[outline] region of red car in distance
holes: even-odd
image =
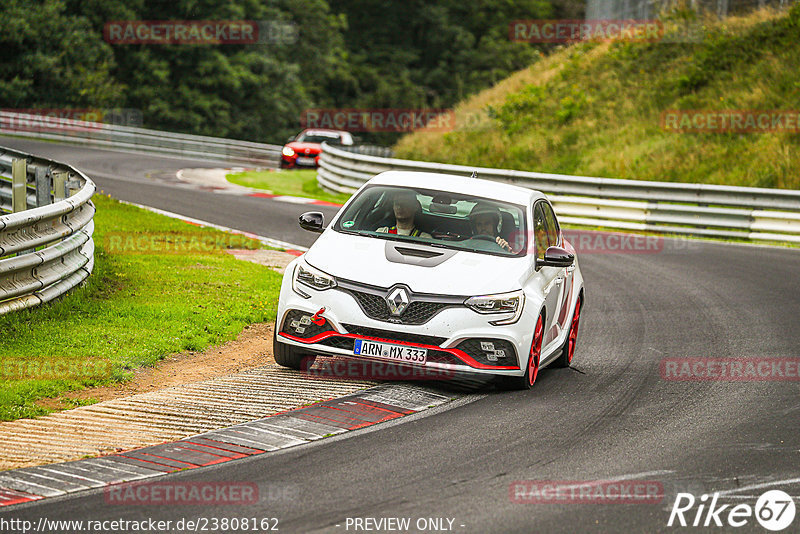
[[[321,142],[327,142],[334,145],[354,145],[353,135],[345,131],[322,129],[307,129],[302,131],[295,137],[289,139],[283,148],[280,167],[285,169],[298,168],[317,168],[319,156],[322,150]]]

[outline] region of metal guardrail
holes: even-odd
[[[95,191],[95,184],[78,170],[63,164],[0,147],[0,315],[16,310],[33,307],[62,295],[86,279],[94,267],[93,218],[96,209],[90,200]]]
[[[389,170],[432,172],[469,176],[476,170],[479,177],[513,184],[542,191],[548,195],[561,221],[568,224],[629,230],[701,236],[776,241],[800,242],[800,191],[775,189],[598,178],[456,165],[385,158],[356,154],[324,143],[318,173],[318,182],[324,189],[351,194],[374,175]]]
[[[336,145],[339,149],[358,154],[376,156],[385,158],[389,158],[393,157],[393,152],[392,148],[383,146],[364,144],[358,144],[354,145]]]
[[[138,152],[157,153],[174,156],[181,156],[196,159],[254,164],[261,166],[277,167],[280,159],[281,146],[220,138],[167,132],[140,128],[38,115],[0,111],[0,134],[70,142],[91,146]]]

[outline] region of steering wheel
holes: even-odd
[[[506,251],[507,249],[498,243],[497,242],[495,237],[489,235],[483,234],[472,235],[470,239],[489,241],[496,245],[500,250]]]

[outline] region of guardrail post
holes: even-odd
[[[54,196],[53,201],[56,202],[63,200],[67,198],[66,184],[68,176],[68,172],[53,172],[53,184]]]
[[[35,183],[36,191],[37,207],[45,206],[52,202],[51,193],[51,178],[50,169],[38,165],[35,170]]]
[[[12,160],[12,213],[24,211],[27,209],[27,160],[20,158]]]

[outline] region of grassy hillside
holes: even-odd
[[[661,128],[661,113],[667,110],[800,110],[800,4],[788,12],[762,11],[740,18],[705,24],[701,39],[688,43],[580,43],[557,51],[491,88],[461,103],[456,109],[457,128],[449,133],[418,132],[402,138],[395,147],[397,157],[481,166],[618,178],[800,189],[800,135],[789,133],[679,133]]]

